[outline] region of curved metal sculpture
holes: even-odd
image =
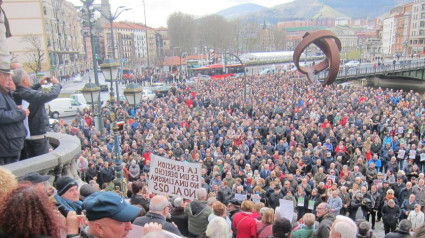
[[[341,42],[333,32],[326,30],[322,30],[311,33],[307,32],[303,37],[302,41],[298,44],[294,52],[293,59],[295,65],[300,72],[307,75],[307,77],[312,83],[315,74],[329,68],[329,73],[325,80],[323,81],[322,86],[330,85],[334,82],[338,74],[340,63],[340,58]],[[306,48],[312,43],[322,50],[327,57],[321,62],[315,65],[308,67],[300,66],[299,63],[300,57]]]

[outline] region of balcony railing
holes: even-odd
[[[43,155],[22,160],[15,163],[5,165],[4,167],[12,172],[15,176],[20,177],[30,172],[38,172],[41,174],[45,174],[52,175],[52,179],[56,180],[62,176],[69,176],[75,178],[77,182],[82,183],[77,171],[76,158],[81,153],[81,145],[80,141],[77,137],[65,134],[55,133],[47,133],[50,145],[54,148],[51,152]]]

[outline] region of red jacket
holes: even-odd
[[[233,230],[237,230],[237,234],[236,238],[250,238],[252,237],[257,238],[257,226],[255,218],[253,218],[251,213],[240,212],[236,214],[235,214],[233,219],[232,228]]]

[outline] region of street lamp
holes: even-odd
[[[100,87],[90,81],[91,82],[86,83],[84,87],[80,90],[86,100],[89,104],[93,104],[97,102],[100,95]]]
[[[109,21],[110,25],[111,38],[112,54],[112,58],[115,59],[116,59],[115,48],[114,38],[113,27],[113,22],[119,17],[122,12],[127,11],[132,9],[130,8],[126,8],[123,6],[121,6],[116,9],[114,14],[113,15],[111,11],[109,15],[105,15],[101,10],[97,9],[95,10],[99,11],[102,16]]]
[[[115,99],[113,89],[113,82],[115,81],[118,86],[117,77],[118,79],[118,74],[119,64],[115,60],[111,59],[105,59],[103,64],[100,65],[100,67],[104,76],[105,80],[110,82],[110,108],[111,106],[110,119],[112,124],[112,128],[114,139],[114,144],[113,157],[115,161],[116,166],[115,167],[115,172],[114,189],[120,191],[124,193],[126,186],[126,181],[123,177],[123,173],[121,157],[120,146],[120,134],[118,125],[117,120],[117,112],[115,104]],[[119,95],[117,91],[117,98]]]
[[[113,15],[111,11],[109,15],[110,16],[105,15],[101,10],[97,9],[95,10],[98,10],[104,18],[108,20],[110,24],[111,39],[112,53],[112,59],[116,60],[115,49],[114,37],[113,28],[113,22],[119,17],[122,12],[127,11],[132,9],[130,8],[126,8],[123,6],[119,6],[115,11],[115,12]],[[117,98],[118,104],[120,103],[119,94],[118,83],[116,84]]]
[[[95,43],[93,33],[93,24],[94,20],[93,11],[93,4],[94,0],[81,0],[84,6],[84,9],[83,13],[86,14],[87,18],[87,22],[89,27],[89,31],[91,48],[92,58],[93,70],[95,81],[96,86],[100,86],[98,77],[97,66],[97,59],[95,47]],[[103,141],[104,137],[103,126],[103,122],[102,118],[94,113],[95,117],[95,125],[97,130],[101,132],[101,138]],[[97,104],[99,109],[101,108],[101,104],[100,97],[97,97]]]
[[[140,85],[135,83],[132,83],[128,85],[124,91],[124,94],[129,104],[133,106],[134,110],[136,110],[136,105],[141,102],[142,94],[143,89],[142,88]]]
[[[408,54],[408,50],[409,40],[405,40],[404,42],[404,46],[405,50],[404,48],[405,54],[404,61],[406,61],[406,57]]]
[[[186,57],[186,51],[182,51],[180,55],[180,75],[182,72],[182,58],[185,57]]]

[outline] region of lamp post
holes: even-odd
[[[100,108],[95,109],[95,105],[97,104],[99,96],[100,96],[100,87],[90,81],[81,89],[81,92],[88,103],[92,105],[93,114],[96,116],[99,116],[100,114]]]
[[[114,188],[119,191],[124,192],[126,188],[126,183],[127,183],[123,177],[122,161],[121,160],[119,139],[120,135],[119,129],[117,121],[117,113],[115,103],[115,99],[113,89],[113,81],[115,81],[117,85],[119,83],[117,82],[119,65],[115,60],[111,59],[105,59],[103,64],[99,65],[105,78],[105,81],[110,82],[110,108],[111,106],[110,119],[112,124],[112,128],[114,139],[114,144],[113,157],[115,161],[116,166],[115,167],[115,173]]]
[[[230,55],[234,57],[239,61],[243,68],[244,74],[244,82],[243,99],[243,106],[245,106],[246,102],[246,88],[247,84],[246,73],[245,65],[240,58],[236,55],[235,54],[226,52],[227,53],[215,53],[217,54]]]
[[[180,55],[180,75],[182,71],[182,57],[185,56],[186,52],[187,51],[182,51]]]
[[[408,54],[408,50],[409,40],[405,40],[403,44],[404,44],[404,48],[405,54],[404,61],[406,61],[406,57]]]
[[[149,50],[149,46],[148,35],[148,30],[146,18],[146,11],[145,4],[145,0],[143,0],[144,15],[145,27],[145,34],[146,42],[147,58],[147,65],[148,69],[150,65]]]
[[[93,5],[94,0],[81,0],[84,6],[87,17],[87,20],[89,27],[90,42],[91,46],[93,70],[94,74],[95,82],[96,86],[100,86],[98,77],[97,66],[97,59],[95,50],[95,46],[93,34],[93,24],[94,20],[92,12],[93,8],[92,3]],[[104,137],[103,126],[103,121],[101,116],[95,114],[95,122],[96,130],[100,131],[101,133],[101,138],[103,141]],[[101,107],[100,93],[96,99],[96,101],[99,111]]]
[[[136,105],[141,102],[143,88],[138,84],[134,83],[132,83],[128,85],[124,91],[124,94],[129,104],[133,106],[133,110],[135,111],[136,109]]]

